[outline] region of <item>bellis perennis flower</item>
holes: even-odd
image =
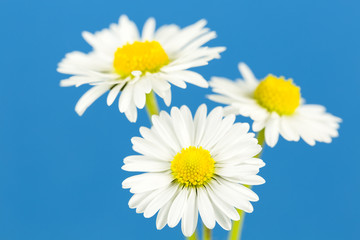
[[[140,35],[137,26],[124,15],[119,18],[119,24],[113,24],[108,28],[94,34],[87,32],[83,32],[83,38],[94,48],[90,53],[74,52],[69,53],[59,64],[58,71],[65,74],[74,75],[67,79],[61,81],[61,86],[79,86],[83,84],[94,85],[80,99],[75,108],[76,112],[80,115],[97,99],[108,91],[107,104],[111,105],[119,94],[119,111],[125,113],[130,122],[135,122],[137,118],[137,108],[142,109],[146,101],[146,95],[153,90],[158,95],[163,98],[166,104],[170,106],[171,98],[170,83],[182,88],[186,88],[186,82],[202,87],[208,87],[207,81],[199,74],[186,69],[205,65],[214,58],[220,58],[219,54],[226,49],[222,47],[209,48],[201,46],[216,37],[216,33],[203,26],[207,25],[205,20],[201,20],[194,24],[182,29],[175,25],[165,25],[155,31],[155,20],[151,18],[147,20]]]
[[[250,118],[254,121],[253,126],[253,130],[257,132],[265,128],[265,138],[267,145],[274,147],[278,141],[279,134],[289,141],[297,141],[301,138],[310,145],[315,145],[315,141],[330,143],[333,137],[337,137],[339,125],[341,119],[326,112],[325,108],[320,105],[304,104],[304,100],[301,99],[300,88],[293,83],[291,79],[286,79],[283,77],[277,77],[270,74],[259,82],[246,64],[240,62],[239,69],[245,80],[240,79],[235,82],[224,78],[214,77],[211,79],[210,84],[214,92],[219,95],[209,95],[210,100],[228,105],[226,108],[227,113],[239,114]]]
[[[258,145],[253,133],[248,133],[249,127],[247,123],[234,123],[235,119],[234,114],[223,118],[223,108],[217,107],[207,115],[206,105],[201,105],[197,111],[194,118],[186,106],[179,108],[173,107],[170,115],[163,111],[157,116],[152,117],[153,126],[149,129],[144,127],[140,128],[141,137],[132,137],[133,149],[140,154],[125,158],[123,169],[127,171],[141,172],[145,173],[127,178],[123,183],[123,188],[129,188],[130,192],[134,194],[129,203],[130,208],[135,208],[137,213],[143,213],[146,218],[152,217],[158,212],[156,223],[157,228],[161,229],[166,225],[173,227],[181,221],[182,232],[186,236],[191,236],[196,228],[199,214],[206,227],[210,229],[214,228],[216,222],[227,231],[231,229],[232,220],[240,220],[237,208],[251,213],[254,209],[249,201],[257,201],[258,197],[253,191],[243,185],[257,185],[265,183],[264,179],[257,175],[259,169],[265,165],[263,161],[255,157],[261,150],[262,146]]]

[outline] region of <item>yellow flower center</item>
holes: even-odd
[[[182,184],[187,187],[196,187],[204,185],[206,183],[213,177],[215,168],[215,161],[211,156],[209,151],[199,147],[190,146],[190,147],[182,149],[174,158],[171,163],[171,169],[173,177],[177,180],[178,183]]]
[[[132,44],[128,43],[116,50],[113,65],[116,72],[123,77],[129,76],[134,71],[141,71],[142,73],[149,72],[155,72],[159,71],[161,67],[168,64],[170,61],[168,56],[158,41],[148,41],[142,42],[136,41]]]
[[[258,103],[259,104],[270,112],[276,112],[280,115],[290,115],[294,113],[297,108],[300,104],[301,95],[300,94],[300,88],[292,83],[292,79],[287,80],[283,77],[277,77],[270,74],[264,79],[260,83],[254,92],[254,96]]]

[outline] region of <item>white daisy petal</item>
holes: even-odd
[[[215,218],[219,225],[224,229],[228,231],[231,230],[232,222],[230,218],[225,214],[222,211],[218,206],[214,204],[213,206],[214,210]]]
[[[204,44],[211,40],[216,38],[217,36],[215,32],[209,32],[205,34],[196,39],[188,45],[182,50],[187,51],[192,51],[197,49],[203,45]]]
[[[194,141],[194,124],[192,115],[190,110],[187,106],[183,106],[180,108],[181,114],[182,114],[185,125],[188,130],[190,141],[190,143],[193,143]]]
[[[171,91],[169,88],[166,92],[165,90],[164,97],[164,103],[167,105],[165,106],[170,106],[172,97],[171,92]]]
[[[204,133],[206,125],[205,124],[207,112],[207,108],[205,104],[202,104],[198,109],[194,118],[195,136],[195,140],[194,145],[197,146],[199,145]]]
[[[109,90],[109,88],[110,87],[101,85],[99,86],[95,86],[93,87],[89,90],[80,98],[75,107],[75,111],[76,111],[78,115],[82,116],[83,114],[90,105],[96,100]]]
[[[187,87],[186,83],[181,79],[183,79],[182,75],[181,78],[178,78],[178,75],[172,75],[172,73],[167,73],[169,74],[163,74],[163,78],[168,80],[169,82],[178,87],[185,89]]]
[[[325,112],[325,109],[321,106],[313,105],[309,106],[305,105],[300,107],[295,118],[293,119],[292,123],[302,124],[298,130],[302,138],[311,145],[313,145],[316,143],[313,141],[317,141],[329,143],[331,142],[331,138],[338,136],[338,130],[341,119],[330,114]]]
[[[180,31],[180,29],[177,25],[173,24],[169,25],[164,25],[159,28],[155,33],[155,37],[154,38],[160,42],[166,48],[165,46],[169,39],[170,39]]]
[[[279,128],[280,118],[276,113],[272,113],[269,120],[268,120],[266,125],[265,128],[265,140],[268,146],[269,145],[270,147],[274,147],[278,141],[279,135]]]
[[[300,137],[298,133],[292,124],[291,117],[284,116],[280,118],[280,134],[288,141],[299,141]]]
[[[209,194],[210,194],[210,198],[214,206],[215,206],[223,213],[229,218],[235,221],[240,220],[240,217],[234,206],[229,204],[223,200],[223,198],[219,196],[220,194],[219,195],[220,192],[214,191],[211,187],[207,189]],[[221,194],[225,193],[222,191],[221,191]]]
[[[123,86],[124,85],[119,84],[115,86],[110,90],[110,91],[107,98],[107,104],[108,106],[112,105],[112,104],[115,100],[120,91]]]
[[[151,129],[144,127],[140,127],[139,131],[140,131],[141,136],[146,140],[152,144],[155,144],[157,148],[158,147],[162,149],[161,151],[169,152],[167,153],[171,156],[178,151],[177,150],[176,142],[173,146],[168,139],[169,138],[164,138],[158,130],[157,128],[153,127]],[[168,161],[168,159],[160,159],[158,160],[163,160]],[[171,148],[174,146],[174,149]]]
[[[153,116],[152,118],[153,126],[153,130],[157,132],[163,140],[165,142],[170,146],[172,150],[176,152],[180,150],[181,149],[175,133],[173,127],[170,116],[166,113],[161,111],[160,116]]]
[[[122,166],[122,169],[126,171],[133,172],[131,171],[138,172],[156,172],[165,171],[169,169],[170,163],[165,162],[161,161],[136,161],[134,162],[128,162],[126,165]]]
[[[219,168],[219,169],[217,173],[227,177],[235,177],[241,174],[242,175],[250,175],[257,174],[259,171],[259,167],[256,165],[234,165],[230,168],[225,165],[223,165],[224,167]]]
[[[170,150],[164,146],[160,145],[162,144],[157,144],[157,142],[147,140],[139,137],[133,137],[131,140],[132,144],[133,142],[133,147],[134,151],[135,151],[142,154],[146,156],[149,156],[160,160],[167,161],[167,160],[172,158],[172,151],[168,151]]]
[[[214,190],[214,191],[219,192],[221,191],[223,193],[218,197],[220,198],[225,202],[226,202],[231,205],[248,213],[254,212],[253,211],[253,207],[249,201],[243,198],[243,196],[239,194],[231,188],[222,189],[222,188],[227,185],[220,185],[218,182],[214,181],[211,186]],[[233,185],[237,186],[237,183]]]
[[[258,132],[262,130],[265,126],[266,121],[254,121],[252,127],[253,131]]]
[[[237,181],[243,184],[248,185],[260,185],[265,183],[265,180],[261,177],[257,175],[249,175],[245,176],[241,176],[236,178],[238,179]]]
[[[176,226],[179,222],[185,210],[186,203],[188,196],[188,194],[189,190],[185,189],[181,191],[180,191],[176,198],[175,198],[169,211],[168,218],[168,226],[172,228]]]
[[[133,195],[130,199],[128,204],[131,209],[137,208],[141,203],[142,202],[149,196],[149,193],[148,192],[144,192],[142,193],[138,193]]]
[[[210,138],[207,139],[205,143],[204,141],[204,145],[205,147],[210,149],[214,147],[214,145],[218,143],[221,138],[231,129],[234,123],[235,119],[235,115],[227,115],[222,121],[221,119],[220,126],[215,130],[214,131],[214,135]]]
[[[144,212],[144,217],[146,218],[150,218],[173,197],[176,192],[178,188],[178,187],[174,185],[170,187],[165,189],[163,189],[165,190],[157,195],[147,206]]]
[[[177,34],[173,34],[164,45],[170,50],[173,51],[178,51],[195,39],[207,32],[208,32],[208,29],[204,29],[204,26],[208,23],[203,19],[191,25],[186,27],[183,29],[177,32]]]
[[[124,112],[128,109],[130,104],[132,103],[133,85],[132,85],[125,87],[125,88],[122,92],[119,99],[118,105],[119,111],[123,113]]]
[[[240,72],[244,78],[245,81],[254,86],[257,86],[258,82],[252,71],[250,69],[245,63],[242,62],[238,64],[238,68]]]
[[[119,19],[119,31],[118,35],[121,36],[122,36],[124,42],[122,43],[124,44],[127,42],[131,42],[135,41],[139,39],[139,32],[134,22],[130,21],[128,17],[126,15],[122,15]]]
[[[189,195],[186,204],[184,215],[182,218],[182,222],[181,226],[183,234],[187,237],[190,237],[195,231],[197,225],[198,217],[198,205],[196,197],[196,190],[192,188],[189,192]]]
[[[137,109],[134,103],[133,104],[132,100],[128,107],[125,111],[126,112],[124,112],[126,116],[130,122],[136,122],[137,118]]]
[[[162,208],[161,207],[157,216],[156,223],[156,227],[159,231],[160,230],[167,224],[167,220],[170,208],[173,202],[172,200],[169,200]]]
[[[134,89],[133,96],[133,100],[137,108],[141,109],[144,108],[146,101],[146,94],[143,89],[143,84],[137,83],[139,84],[135,84]]]
[[[59,63],[57,71],[61,73],[68,74],[76,75],[77,76],[94,78],[93,73],[96,72],[108,71],[112,68],[109,68],[108,63],[97,54],[92,52],[87,54],[81,52],[75,51],[67,54],[63,60]]]
[[[169,65],[162,68],[161,70],[166,73],[178,71],[182,71],[186,69],[196,67],[203,66],[208,64],[208,61],[203,59],[197,59],[199,60],[195,60],[188,62],[184,62],[182,63]]]
[[[239,184],[233,184],[233,183],[220,178],[218,178],[217,181],[219,181],[221,183],[223,187],[228,187],[226,188],[231,189],[244,196],[244,198],[248,199],[250,201],[258,201],[259,199],[258,195],[255,193],[250,189],[249,188]]]
[[[167,81],[159,79],[153,79],[153,81],[151,82],[154,92],[162,98],[165,98],[166,92],[166,91],[170,90],[171,86]]]
[[[217,132],[216,130],[219,128],[222,122],[223,114],[223,108],[219,107],[216,107],[215,109],[210,112],[208,117],[206,121],[207,122],[206,125],[204,132],[204,134],[201,140],[201,141],[203,144],[205,148],[209,142],[216,136]]]
[[[245,123],[235,123],[233,127],[224,134],[222,138],[219,139],[215,145],[212,150],[212,154],[215,156],[221,153],[224,153],[224,149],[227,147],[231,147],[233,144],[237,144],[239,141],[244,140],[248,138],[245,134],[248,132],[249,128],[249,124]],[[241,136],[241,138],[239,137],[236,136]]]
[[[207,88],[208,86],[208,82],[199,74],[195,72],[191,71],[181,71],[181,74],[183,74],[185,78],[184,80],[189,83],[191,83],[198,86],[203,88]]]
[[[209,197],[207,193],[203,188],[200,188],[198,189],[197,200],[199,211],[199,213],[203,222],[207,228],[212,229],[215,227],[215,215],[214,210],[212,206],[212,204],[209,199]]]
[[[220,58],[220,54],[219,53],[224,51],[226,49],[223,47],[217,47],[213,48],[203,47],[193,51],[185,51],[175,60],[171,62],[168,66],[174,66],[181,65],[185,63],[197,62],[202,63],[198,61],[201,60],[207,61],[212,59],[216,59]]]
[[[130,177],[124,180],[122,184],[123,188],[129,188],[133,189],[132,193],[137,193],[144,192],[163,187],[169,184],[172,180],[169,174],[153,173],[145,173],[143,174],[138,175],[131,177]]]
[[[176,131],[176,134],[181,147],[183,148],[189,146],[191,143],[191,137],[189,132],[187,128],[185,120],[179,109],[175,107],[174,106],[171,110],[171,116],[174,120],[173,123],[173,127],[174,129],[178,129],[178,131]]]
[[[144,213],[144,212],[147,207],[160,193],[164,191],[165,188],[160,188],[153,191],[147,192],[146,193],[146,197],[145,195],[136,207],[136,213]]]
[[[145,41],[145,40],[149,40],[149,41],[153,39],[155,30],[155,24],[156,26],[155,19],[153,18],[149,18],[146,22],[143,28],[142,36],[142,40]]]

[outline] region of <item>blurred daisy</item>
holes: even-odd
[[[214,77],[210,80],[210,85],[215,93],[220,95],[210,95],[209,98],[214,101],[228,105],[224,110],[228,113],[239,114],[248,117],[254,120],[252,128],[257,132],[265,128],[265,140],[268,146],[274,147],[278,141],[279,134],[289,141],[297,141],[301,138],[310,145],[314,146],[316,141],[330,143],[333,137],[337,137],[339,125],[341,119],[326,112],[325,108],[320,105],[304,104],[304,100],[301,99],[300,88],[293,83],[292,79],[286,79],[283,77],[277,77],[270,74],[259,82],[246,64],[240,63],[238,67],[244,79],[240,79],[235,82],[224,78]]]
[[[164,25],[155,32],[155,20],[149,17],[143,28],[141,37],[135,23],[131,21],[124,15],[119,18],[119,24],[113,24],[108,28],[94,34],[87,32],[83,32],[82,37],[92,46],[93,51],[86,53],[76,51],[70,53],[59,63],[58,72],[75,76],[61,81],[60,86],[79,86],[83,84],[94,85],[80,98],[74,110],[80,115],[97,99],[108,91],[107,104],[111,105],[120,93],[118,105],[120,112],[125,113],[130,122],[135,122],[137,118],[137,108],[142,109],[146,101],[146,95],[153,90],[158,95],[163,98],[166,104],[170,106],[171,98],[170,83],[182,88],[186,88],[186,82],[202,87],[208,87],[207,81],[199,74],[186,69],[206,65],[211,59],[220,58],[219,54],[226,49],[222,47],[209,48],[201,46],[216,37],[216,33],[203,26],[207,25],[205,20],[201,20],[194,24],[182,29],[175,25]]]
[[[136,213],[143,213],[146,218],[152,217],[158,211],[156,223],[157,229],[162,229],[166,224],[173,228],[181,221],[182,232],[186,236],[191,236],[196,229],[199,213],[206,228],[213,229],[216,221],[222,227],[227,230],[231,230],[231,220],[239,220],[239,215],[236,208],[249,212],[254,211],[250,201],[258,201],[258,196],[242,184],[257,185],[265,183],[264,179],[257,175],[259,168],[265,165],[263,161],[253,157],[261,151],[262,146],[258,145],[253,133],[248,133],[249,127],[247,123],[234,123],[235,115],[229,115],[223,119],[223,108],[217,107],[207,115],[206,105],[201,105],[197,111],[193,120],[190,110],[185,105],[180,109],[173,107],[170,115],[163,111],[158,116],[154,115],[152,119],[153,125],[151,129],[143,127],[139,129],[142,137],[132,137],[133,149],[141,155],[130,156],[124,159],[125,165],[121,168],[127,171],[146,172],[142,174],[127,178],[123,183],[123,188],[130,188],[130,192],[134,194],[129,203],[129,208],[136,208]]]

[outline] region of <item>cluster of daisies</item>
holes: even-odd
[[[340,119],[326,112],[324,106],[305,104],[301,96],[300,89],[292,80],[270,74],[259,81],[245,63],[239,63],[239,69],[243,78],[235,81],[215,76],[208,82],[199,74],[189,69],[205,65],[212,59],[219,58],[225,47],[207,47],[203,45],[216,37],[216,33],[205,27],[207,21],[201,20],[182,29],[175,25],[165,25],[157,29],[153,17],[147,20],[140,34],[136,25],[123,14],[117,24],[113,24],[108,28],[95,33],[83,32],[83,37],[94,49],[88,53],[75,51],[67,54],[59,64],[58,71],[71,76],[61,81],[60,86],[78,86],[87,84],[92,86],[76,104],[75,111],[81,116],[93,102],[106,93],[109,107],[118,98],[118,108],[132,123],[137,121],[137,109],[142,109],[153,102],[154,93],[163,100],[168,107],[171,103],[171,84],[184,89],[187,82],[204,88],[211,87],[214,93],[208,96],[210,100],[226,105],[209,111],[203,103],[193,115],[187,105],[180,108],[173,107],[170,113],[163,111],[152,115],[150,128],[140,127],[140,137],[132,137],[133,150],[138,154],[124,158],[123,170],[142,173],[123,180],[123,188],[129,189],[133,194],[128,205],[148,219],[157,213],[156,222],[157,229],[161,229],[165,226],[174,227],[181,221],[181,228],[184,235],[190,237],[196,231],[199,215],[206,228],[213,229],[217,223],[226,230],[230,230],[234,221],[240,220],[240,211],[253,212],[252,202],[260,199],[248,186],[264,184],[265,180],[258,175],[259,169],[266,164],[259,158],[264,142],[272,148],[276,145],[280,136],[289,141],[298,141],[302,139],[310,145],[320,142],[330,143],[333,137],[337,137]],[[254,133],[249,132],[249,123],[235,123],[235,115],[250,117],[253,121],[252,130],[259,133],[256,139]]]

